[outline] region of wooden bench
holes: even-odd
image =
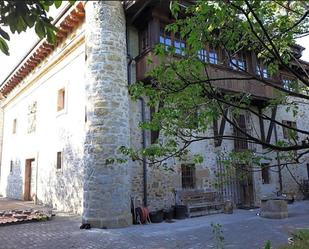
[[[220,195],[216,192],[191,191],[185,191],[180,194],[179,199],[180,200],[182,204],[187,206],[188,216],[189,217],[194,217],[206,215],[223,212],[223,206],[224,204]]]

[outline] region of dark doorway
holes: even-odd
[[[254,196],[253,179],[253,175],[250,167],[246,165],[238,165],[236,174],[239,182],[240,192],[240,202],[239,207],[242,208],[250,208],[254,207]]]
[[[30,201],[32,200],[32,196],[34,189],[34,183],[33,179],[34,173],[34,165],[35,159],[26,159],[25,166],[25,173],[24,190],[24,201]]]

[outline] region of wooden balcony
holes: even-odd
[[[214,81],[213,85],[220,88],[226,92],[239,93],[250,93],[257,101],[258,99],[265,100],[274,98],[274,92],[272,87],[264,85],[264,84],[256,80],[250,80],[228,79],[224,79],[222,80]],[[155,67],[159,63],[159,59],[154,54],[150,49],[136,60],[136,75],[138,81],[143,80],[147,80],[147,73]],[[222,65],[217,65],[209,64],[208,71],[210,78],[248,78],[249,76],[241,72],[232,69]],[[149,59],[153,62],[150,64],[148,63]]]

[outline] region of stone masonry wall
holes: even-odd
[[[130,170],[127,164],[113,164],[106,165],[106,159],[118,156],[117,150],[119,146],[130,146],[129,115],[129,103],[127,83],[126,36],[126,27],[123,7],[120,1],[89,1],[86,5],[86,83],[87,109],[87,130],[85,146],[85,155],[84,159],[85,165],[83,219],[83,223],[89,223],[94,227],[122,227],[132,224],[130,201],[131,185]]]

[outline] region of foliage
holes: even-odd
[[[269,241],[267,241],[264,247],[264,249],[271,249],[271,242]]]
[[[307,229],[301,229],[294,233],[292,237],[293,241],[290,245],[286,245],[279,248],[281,249],[305,249],[309,248],[309,230]]]
[[[297,59],[294,51],[296,38],[309,34],[308,9],[308,1],[264,1],[260,0],[220,1],[199,1],[183,9],[176,1],[171,4],[171,9],[176,21],[166,27],[166,31],[179,35],[181,39],[186,41],[186,45],[181,52],[172,46],[158,45],[154,51],[160,63],[147,75],[151,77],[151,82],[139,82],[130,86],[130,92],[134,99],[145,98],[150,108],[155,109],[151,119],[140,124],[141,129],[152,131],[160,131],[160,136],[156,143],[145,149],[132,152],[135,160],[147,159],[150,164],[162,163],[172,157],[181,160],[188,157],[188,152],[191,144],[213,139],[248,141],[249,145],[254,144],[263,145],[265,152],[262,156],[250,150],[235,152],[226,157],[229,165],[238,160],[259,165],[261,160],[266,158],[272,152],[278,152],[277,159],[286,164],[291,164],[299,162],[300,158],[309,151],[309,131],[288,126],[270,116],[271,110],[279,105],[283,105],[296,116],[298,112],[298,102],[308,104],[309,96],[300,89],[308,89],[309,83],[305,72],[296,71],[291,65],[291,61],[297,63]],[[226,94],[215,84],[222,79],[243,81],[253,79],[260,84],[269,86],[275,91],[276,97],[267,102],[261,113],[255,108],[253,96],[249,93],[232,93]],[[267,142],[257,135],[241,129],[237,120],[242,113],[248,113],[267,122],[273,121],[278,126],[288,129],[288,139]],[[262,65],[266,65],[269,74],[273,76],[277,73],[279,69],[283,69],[297,79],[290,84],[288,89],[282,86],[281,82],[267,81],[264,77],[245,71],[232,61],[242,51],[250,51]],[[210,44],[214,48],[220,49],[227,59],[218,63],[231,66],[236,70],[241,72],[243,76],[230,79],[225,76],[218,78],[208,75],[212,63],[209,58],[204,60],[198,56],[199,52],[205,48],[205,44]],[[224,134],[219,135],[213,133],[214,122],[223,119],[232,127],[236,133],[230,135]],[[199,162],[203,161],[199,155],[195,155]],[[298,156],[294,151],[299,151]]]
[[[36,33],[41,39],[46,37],[48,42],[53,43],[56,41],[56,33],[57,29],[53,24],[53,18],[47,15],[51,7],[59,8],[63,1],[55,0],[40,0],[18,1],[13,1],[0,1],[0,49],[4,54],[9,55],[9,47],[7,43],[10,39],[8,32],[4,30],[4,27],[8,27],[11,33],[18,33],[24,32],[28,29],[34,27]]]
[[[224,247],[224,238],[222,228],[223,227],[219,224],[211,223],[212,230],[213,236],[214,234],[215,244],[216,242],[215,247],[217,249],[223,249]]]

